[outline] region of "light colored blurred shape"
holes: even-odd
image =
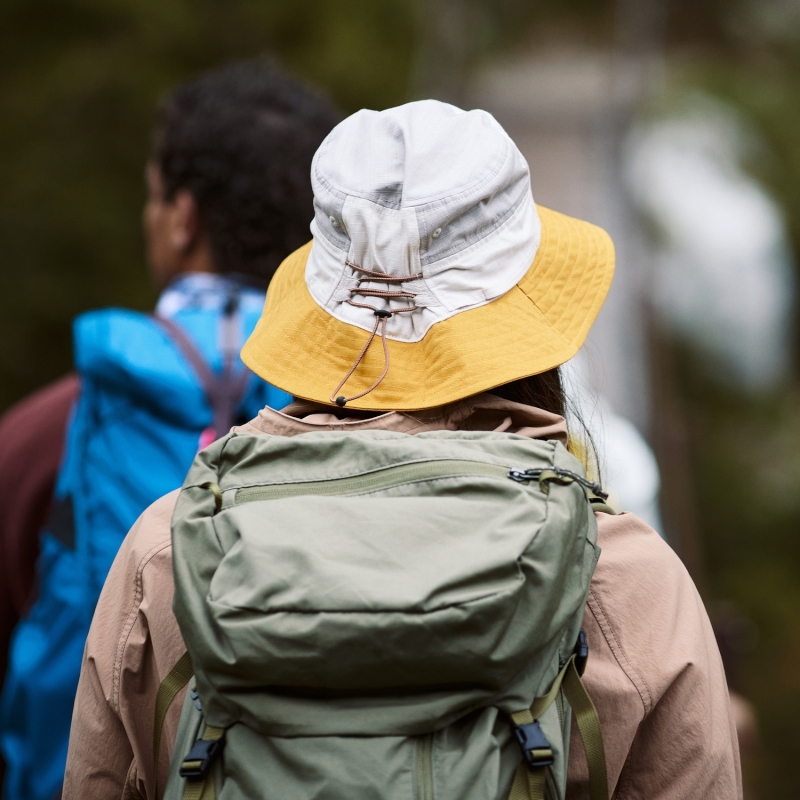
[[[779,208],[756,180],[745,173],[741,165],[755,139],[732,109],[704,96],[694,96],[677,116],[636,127],[627,142],[626,182],[637,205],[655,225],[657,242],[652,289],[654,301],[662,317],[678,332],[715,360],[727,377],[745,388],[758,389],[772,386],[786,374],[790,357],[790,318],[793,306],[794,284],[785,227]]]
[[[575,42],[539,46],[488,65],[476,78],[469,104],[489,110],[508,131],[529,163],[534,199],[540,204],[600,225],[610,233],[616,247],[617,269],[607,300],[588,336],[594,358],[590,378],[592,386],[610,400],[614,408],[646,431],[651,424],[646,331],[647,318],[642,304],[647,295],[648,255],[645,239],[618,173],[619,139],[627,129],[634,108],[661,76],[659,58],[625,58]]]
[[[731,708],[739,742],[740,753],[744,757],[752,756],[757,752],[759,744],[759,738],[758,721],[755,708],[752,702],[733,690],[729,691]]]
[[[587,355],[582,351],[562,368],[562,378],[569,404],[568,423],[571,431],[580,434],[580,420],[588,431],[598,464],[603,488],[609,492],[609,504],[618,511],[630,511],[638,516],[663,536],[659,507],[660,474],[654,453],[634,424],[626,418],[614,412],[608,401],[589,387]]]
[[[599,445],[604,463],[603,479],[610,493],[610,503],[615,509],[633,512],[662,535],[663,531],[658,505],[660,478],[655,456],[643,437],[631,422],[609,410],[604,417],[604,431]]]

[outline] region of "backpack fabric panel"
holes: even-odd
[[[324,797],[328,800],[351,800],[362,797],[408,800],[431,800],[435,798],[462,798],[466,800],[505,800],[519,761],[519,752],[506,717],[495,709],[483,709],[433,734],[410,737],[399,736],[369,737],[263,737],[245,725],[235,725],[226,732],[226,745],[213,771],[216,797],[220,799],[289,797],[305,800]],[[183,707],[164,800],[182,800],[186,784],[179,774],[182,759],[202,733],[206,721],[188,691]],[[227,774],[236,774],[237,780],[224,785]],[[560,753],[562,732],[559,726],[556,742]],[[261,770],[252,769],[255,764],[263,765]]]

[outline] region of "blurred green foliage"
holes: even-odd
[[[800,796],[800,775],[794,766],[800,759],[800,736],[797,729],[800,700],[800,535],[800,390],[793,386],[758,396],[742,395],[713,379],[698,358],[684,349],[678,360],[680,389],[690,435],[692,479],[703,563],[703,597],[713,612],[721,608],[745,623],[745,634],[729,642],[728,676],[731,687],[755,704],[760,742],[757,751],[746,763],[747,799],[789,800]]]

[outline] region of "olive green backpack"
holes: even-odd
[[[605,763],[596,712],[579,678],[588,653],[581,622],[591,577],[599,554],[593,506],[607,511],[600,489],[586,480],[581,465],[561,444],[502,433],[460,432],[393,433],[321,431],[286,437],[234,432],[199,453],[180,493],[173,520],[174,608],[188,651],[160,687],[153,744],[157,763],[163,720],[171,701],[188,681],[165,797],[175,800],[564,800],[571,719],[574,712],[589,761],[591,800],[607,799]]]

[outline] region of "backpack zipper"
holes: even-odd
[[[547,492],[546,483],[552,481],[563,484],[567,484],[575,482],[582,486],[592,494],[603,501],[607,500],[608,495],[598,483],[593,482],[573,471],[557,467],[549,467],[524,470],[518,469],[509,470],[508,477],[519,482],[527,482],[536,479],[545,493]]]
[[[417,737],[416,743],[415,764],[415,792],[416,800],[434,800],[433,777],[433,749],[434,733]]]
[[[462,460],[436,460],[393,466],[360,475],[322,480],[243,487],[236,491],[235,503],[278,499],[310,495],[342,495],[366,493],[395,487],[404,484],[444,478],[471,476],[494,478],[512,478],[513,469],[484,462]]]
[[[269,500],[311,495],[326,496],[361,494],[395,487],[400,485],[438,479],[470,476],[510,479],[518,483],[538,482],[540,490],[547,494],[549,490],[548,483],[552,481],[562,484],[578,483],[588,492],[589,500],[596,496],[605,500],[607,496],[598,485],[571,471],[556,467],[539,468],[524,470],[505,467],[484,462],[449,459],[418,462],[383,468],[359,475],[313,481],[291,482],[243,487],[236,490],[234,504],[254,501]],[[219,488],[216,484],[204,484],[204,488],[210,488],[221,496]],[[218,497],[217,512],[222,505]]]

